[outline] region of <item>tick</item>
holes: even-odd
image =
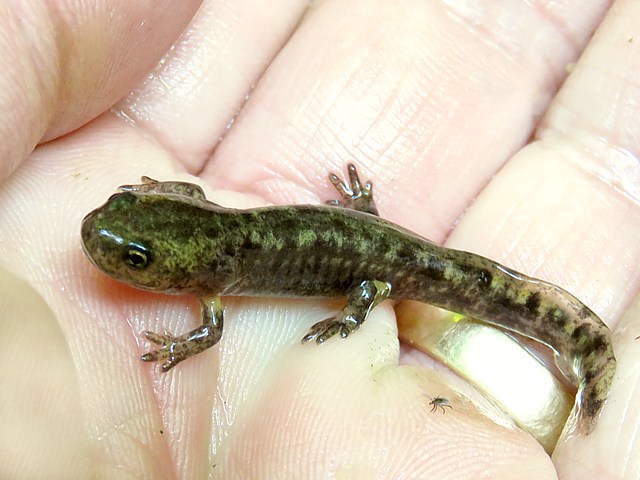
[[[449,403],[449,400],[443,397],[437,396],[432,398],[432,399],[429,403],[432,407],[430,411],[433,413],[434,412],[438,409],[441,409],[443,414],[445,413],[445,407],[452,409],[452,407]]]

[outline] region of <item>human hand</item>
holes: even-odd
[[[97,476],[264,478],[466,478],[555,478],[620,478],[636,471],[634,391],[633,351],[638,341],[639,173],[633,152],[637,143],[635,73],[640,66],[634,31],[637,5],[618,1],[585,51],[590,34],[606,16],[601,3],[549,4],[534,10],[524,3],[464,12],[454,4],[362,2],[315,2],[307,12],[307,2],[205,3],[190,26],[149,76],[144,77],[186,24],[196,3],[133,8],[129,2],[81,15],[69,7],[82,20],[59,22],[60,11],[5,14],[4,32],[15,32],[18,23],[56,32],[50,43],[38,44],[27,30],[0,36],[13,42],[2,49],[34,64],[7,61],[7,85],[0,94],[6,120],[0,130],[5,175],[24,159],[0,188],[0,250],[2,254],[5,349],[0,354],[2,440],[0,476]],[[560,443],[552,461],[528,434],[492,423],[466,402],[455,403],[445,416],[428,411],[431,396],[450,397],[451,376],[421,357],[422,368],[398,366],[399,350],[393,309],[383,304],[356,334],[318,346],[298,344],[310,325],[336,309],[336,303],[302,300],[228,299],[225,330],[220,345],[164,374],[138,359],[148,348],[139,333],[144,330],[185,332],[198,322],[196,300],[143,293],[108,279],[87,262],[80,248],[79,221],[123,183],[134,183],[142,176],[193,181],[195,174],[215,202],[235,206],[316,202],[335,197],[325,174],[341,170],[351,160],[372,180],[382,216],[439,242],[477,252],[567,288],[597,312],[612,329],[618,362],[618,380],[595,433]],[[566,65],[578,63],[564,84]],[[83,69],[69,59],[86,58]]]

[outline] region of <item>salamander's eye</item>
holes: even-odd
[[[127,265],[133,268],[137,269],[141,269],[146,268],[151,261],[151,256],[149,252],[143,247],[140,245],[132,244],[127,246],[124,256],[124,260]]]

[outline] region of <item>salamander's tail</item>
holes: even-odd
[[[616,369],[616,360],[609,340],[606,345],[584,356],[578,369],[580,374],[580,381],[574,407],[565,427],[564,435],[574,432],[588,435],[593,431],[606,401],[612,384]],[[604,347],[606,353],[601,352]]]

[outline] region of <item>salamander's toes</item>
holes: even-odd
[[[185,353],[184,342],[179,338],[167,333],[161,334],[149,331],[144,331],[143,333],[146,339],[162,347],[146,353],[141,356],[141,360],[147,362],[157,362],[162,363],[162,369],[165,373],[178,363],[187,358]]]
[[[328,204],[378,215],[378,212],[373,199],[372,188],[372,184],[369,180],[363,184],[360,179],[356,168],[354,164],[348,163],[348,182],[343,181],[334,173],[330,173],[328,178],[341,197],[340,199],[327,202]]]
[[[349,334],[358,328],[358,324],[341,316],[334,316],[314,324],[307,335],[302,338],[302,343],[306,343],[313,340],[318,344],[322,344],[326,340],[339,333],[342,338],[346,338]]]

